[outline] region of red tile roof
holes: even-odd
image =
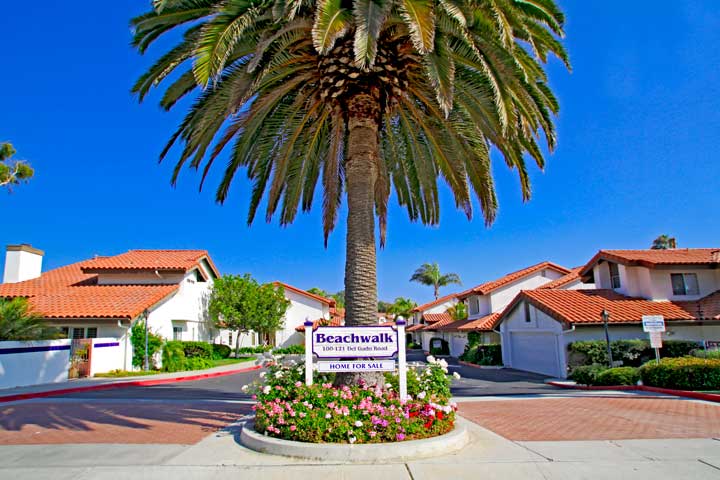
[[[98,273],[108,271],[158,270],[162,271],[173,270],[187,271],[199,265],[201,260],[206,259],[215,275],[219,277],[219,273],[212,263],[206,250],[131,250],[122,254],[106,257],[98,257],[81,263],[80,268],[86,273]]]
[[[446,322],[447,320],[453,318],[447,313],[427,313],[423,315],[423,319],[424,319],[426,324],[433,324],[439,322]]]
[[[313,321],[313,330],[320,326],[344,326],[345,322],[344,323],[344,318],[338,317],[334,317],[328,320],[323,318]],[[304,324],[301,324],[294,329],[298,332],[304,332],[305,328]]]
[[[600,250],[583,268],[580,273],[584,276],[599,260],[607,260],[625,265],[633,266],[637,265],[652,268],[658,265],[715,265],[720,264],[720,248],[695,248],[693,249],[676,249],[656,250],[652,249],[634,250]]]
[[[422,330],[424,329],[426,325],[422,324],[415,324],[406,328],[406,332],[413,332],[417,331]]]
[[[519,280],[527,276],[544,269],[550,269],[562,274],[567,274],[571,271],[566,268],[549,261],[545,261],[537,264],[508,274],[498,279],[484,283],[460,293],[457,296],[462,299],[473,294],[485,295],[499,288]]]
[[[58,268],[44,273],[38,278],[16,283],[0,284],[0,297],[27,297],[33,310],[48,318],[112,318],[133,319],[145,310],[154,306],[179,288],[179,284],[159,285],[98,285],[98,275],[91,273],[83,267],[97,260],[89,260]],[[173,259],[183,256],[176,250],[155,250],[155,255],[160,257],[154,264],[159,265],[169,265],[175,260],[166,261],[161,258],[167,256]],[[117,257],[128,258],[125,253]],[[149,251],[143,251],[146,259]]]
[[[674,303],[680,306],[697,318],[704,319],[720,320],[720,291],[717,291],[697,301],[676,301]]]
[[[506,308],[501,314],[502,319],[521,301],[525,300],[551,317],[567,324],[601,324],[602,320],[600,315],[603,309],[610,313],[609,322],[614,324],[619,323],[641,323],[643,315],[663,315],[666,320],[692,321],[697,318],[676,303],[665,301],[653,301],[625,296],[610,290],[563,290],[541,289],[521,291],[518,295]]]
[[[305,290],[295,287],[283,282],[276,281],[272,283],[276,286],[281,286],[285,289],[306,297],[311,298],[325,304],[332,306],[336,303],[334,299],[325,297],[311,293]]]
[[[453,293],[453,294],[446,295],[435,300],[416,307],[411,311],[416,312],[422,312],[431,308],[435,306],[440,305],[444,303],[457,297],[457,294]]]
[[[470,321],[464,325],[458,327],[458,331],[492,331],[497,325],[500,318],[500,312],[496,312],[480,318]]]
[[[556,289],[561,288],[567,285],[576,281],[580,281],[582,277],[581,278],[580,272],[583,268],[582,266],[571,269],[569,273],[557,279],[547,283],[537,288],[540,289]]]

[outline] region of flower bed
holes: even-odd
[[[387,384],[380,386],[367,385],[334,387],[332,374],[315,374],[314,384],[308,387],[304,383],[304,365],[272,365],[261,383],[243,387],[243,391],[252,391],[258,403],[253,407],[255,413],[255,428],[259,433],[287,440],[320,443],[372,443],[393,442],[426,438],[444,434],[454,428],[456,405],[449,402],[450,395],[447,362],[428,357],[430,364],[417,371],[408,368],[408,389],[409,399],[401,402],[397,389],[397,376],[393,374],[386,375]]]

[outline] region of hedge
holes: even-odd
[[[597,374],[594,385],[606,386],[627,385],[636,385],[640,378],[640,374],[637,368],[633,367],[617,367],[604,370]]]
[[[167,341],[163,349],[162,356],[162,367],[164,371],[170,372],[185,371],[186,359],[182,342],[178,341]]]
[[[597,380],[597,376],[608,368],[598,364],[578,366],[573,369],[569,377],[571,379],[580,385],[594,385]]]
[[[208,359],[212,359],[213,355],[213,345],[207,342],[193,341],[184,341],[180,343],[182,343],[184,351],[186,358],[193,358],[198,357]]]
[[[257,354],[266,352],[271,350],[272,347],[268,346],[258,346],[254,347],[242,347],[238,349],[238,353],[241,354]]]
[[[466,349],[460,357],[461,360],[480,365],[497,366],[502,365],[502,350],[500,344],[476,344],[465,348]]]
[[[659,364],[653,361],[643,365],[640,369],[641,379],[645,385],[663,388],[686,390],[720,390],[720,359],[703,359],[692,357],[684,357],[680,358],[663,358]]]
[[[635,340],[616,340],[611,342],[611,349],[614,361],[622,361],[623,366],[639,366],[655,357],[654,351],[651,347],[648,340],[639,339]],[[608,365],[606,341],[600,340],[593,341],[580,341],[569,344],[568,348],[572,360],[579,361],[576,365],[591,365],[595,364]],[[660,351],[661,357],[680,357],[688,355],[699,346],[699,342],[674,340],[667,340],[663,342],[663,347]]]
[[[273,354],[279,354],[277,355],[288,354],[305,354],[305,346],[301,344],[291,345],[287,347],[281,348],[276,348],[272,350]]]
[[[224,359],[229,358],[232,351],[231,347],[227,345],[221,344],[212,344],[212,358],[216,360]]]

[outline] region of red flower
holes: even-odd
[[[409,417],[412,418],[416,417],[420,414],[419,413],[418,411],[413,411],[409,412]]]
[[[431,419],[424,424],[424,427],[427,429],[431,428],[433,424],[433,420]]]
[[[438,420],[442,420],[443,419],[444,413],[441,411],[437,411],[436,415]]]

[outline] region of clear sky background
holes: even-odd
[[[549,67],[551,82],[561,101],[558,150],[548,158],[545,172],[532,167],[533,199],[524,205],[516,176],[496,157],[494,167],[500,204],[498,219],[489,230],[479,214],[470,223],[455,207],[446,187],[442,189],[441,224],[433,228],[411,223],[392,197],[387,247],[378,254],[379,296],[386,300],[406,295],[421,303],[432,298],[432,289],[407,282],[414,269],[423,262],[438,261],[443,271],[458,273],[467,287],[546,259],[571,267],[585,263],[599,248],[646,248],[661,232],[676,236],[681,247],[720,247],[720,6],[717,1],[657,1],[651,9],[645,1],[609,0],[585,2],[562,0],[567,16],[567,44],[575,70],[568,74],[556,60]],[[157,105],[157,93],[140,106],[128,92],[135,79],[163,52],[157,49],[142,57],[130,48],[129,18],[146,10],[149,1],[100,2],[85,0],[62,2],[46,1],[4,4],[0,44],[3,72],[0,76],[0,139],[13,142],[20,158],[29,160],[38,172],[32,182],[9,195],[0,191],[0,244],[29,243],[46,251],[45,270],[97,255],[112,255],[134,248],[206,248],[223,273],[251,273],[262,281],[279,279],[302,288],[317,286],[333,292],[343,288],[344,218],[324,249],[319,207],[284,228],[259,220],[251,227],[246,226],[249,185],[241,172],[224,207],[213,202],[215,171],[205,191],[199,193],[197,172],[185,170],[176,189],[169,184],[173,162],[157,165],[157,156],[182,116],[185,108],[166,114]]]

